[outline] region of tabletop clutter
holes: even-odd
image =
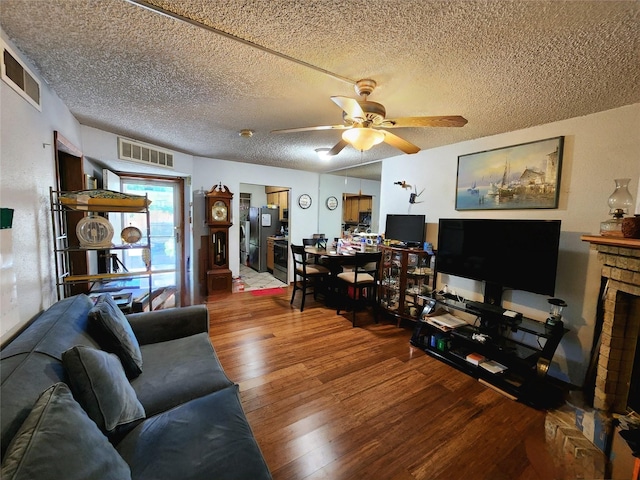
[[[332,254],[334,250],[336,254],[353,254],[357,252],[375,251],[379,245],[383,243],[383,238],[382,234],[372,233],[365,234],[347,235],[341,238],[335,238],[333,244],[327,245],[327,249]]]

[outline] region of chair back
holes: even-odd
[[[354,283],[358,283],[358,275],[367,274],[371,275],[374,279],[374,283],[377,283],[378,279],[379,266],[381,261],[382,251],[376,252],[356,252],[355,257]]]
[[[316,239],[312,238],[302,238],[303,246],[307,246],[314,247],[316,246]]]
[[[307,253],[305,251],[305,245],[297,245],[291,244],[292,257],[294,264],[294,273],[302,272],[306,276],[306,266],[308,261]]]
[[[320,233],[318,234],[313,234],[313,239],[316,243],[315,242],[316,247],[322,249],[326,249],[327,245],[327,239],[326,239],[324,234]]]

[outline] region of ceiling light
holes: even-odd
[[[375,145],[380,143],[384,140],[385,136],[383,131],[373,129],[366,127],[357,127],[343,131],[342,138],[356,148],[357,150],[364,151],[368,150]]]
[[[240,136],[244,138],[249,138],[253,136],[253,130],[247,129],[242,129],[241,131],[240,129],[239,136]]]
[[[331,155],[328,155],[330,148],[319,148],[315,149],[315,151],[318,156],[321,160],[327,160],[331,158]]]

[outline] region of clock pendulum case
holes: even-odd
[[[226,186],[220,183],[206,193],[206,219],[209,229],[207,251],[207,295],[217,291],[232,291],[232,273],[229,267],[229,229],[232,225],[231,216],[231,202],[233,195]]]

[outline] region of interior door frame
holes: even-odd
[[[82,151],[56,130],[53,134],[56,183],[56,191],[73,191],[85,189],[84,160]],[[71,251],[68,256],[69,260],[68,270],[71,275],[84,275],[89,273],[89,263],[87,251]],[[77,245],[76,225],[85,216],[84,212],[68,212],[66,219],[67,224],[62,226],[67,235],[68,240],[71,245]],[[89,284],[79,283],[70,286],[71,294],[87,293],[90,288]]]
[[[188,218],[185,208],[185,188],[186,178],[177,176],[165,176],[141,174],[122,172],[114,172],[123,179],[132,180],[163,182],[175,184],[178,191],[179,205],[176,207],[181,211],[179,228],[181,241],[178,244],[178,253],[181,257],[179,274],[180,290],[180,306],[186,306],[191,304],[190,298],[191,298],[188,278],[190,265],[190,261],[188,261],[186,235],[186,218]]]

